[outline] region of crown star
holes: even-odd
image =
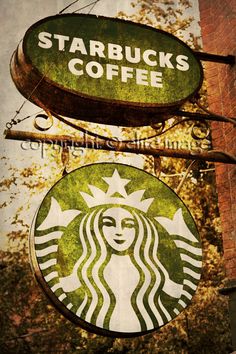
[[[124,187],[131,181],[128,179],[121,178],[116,168],[112,176],[113,177],[105,177],[101,178],[109,185],[109,187],[107,191],[107,195],[111,196],[117,193],[125,197],[127,197],[127,193]]]
[[[103,180],[108,184],[108,188],[107,193],[97,187],[92,185],[88,185],[92,195],[85,192],[79,192],[87,204],[90,208],[95,206],[109,204],[119,204],[133,207],[145,212],[149,209],[150,206],[154,199],[155,198],[150,198],[142,200],[145,190],[138,190],[128,195],[126,191],[125,186],[132,180],[122,178],[116,169],[111,177],[102,177]]]

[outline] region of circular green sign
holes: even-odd
[[[30,238],[32,263],[38,280],[56,307],[69,319],[87,330],[100,334],[111,336],[130,337],[144,334],[159,328],[174,318],[189,304],[197,286],[201,273],[201,245],[195,224],[187,208],[172,190],[154,176],[134,167],[113,163],[98,163],[80,168],[63,177],[48,193],[41,204],[34,221]]]
[[[183,42],[169,33],[146,26],[123,20],[80,14],[68,14],[45,18],[29,28],[12,59],[11,66],[12,77],[21,93],[36,104],[47,108],[56,114],[60,114],[75,118],[109,124],[134,126],[143,125],[148,125],[153,121],[155,113],[166,111],[170,114],[170,110],[178,107],[197,92],[202,85],[203,73],[202,66],[192,50]],[[159,115],[158,120],[164,120]]]

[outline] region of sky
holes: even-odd
[[[6,123],[10,121],[24,101],[25,103],[18,118],[22,118],[40,110],[38,107],[29,102],[25,102],[24,98],[17,90],[11,78],[9,67],[10,59],[17,46],[22,39],[27,29],[33,24],[43,18],[57,14],[71,2],[70,0],[1,0],[0,23],[0,45],[1,49],[0,56],[0,81],[1,85],[0,94],[1,109],[0,130],[0,178],[2,180],[11,176],[13,169],[17,169],[29,166],[35,162],[45,168],[43,159],[39,150],[23,150],[19,141],[9,140],[4,139],[4,132]],[[2,225],[0,233],[0,248],[6,247],[6,240],[5,235],[13,229],[12,218],[18,211],[24,200],[29,199],[31,208],[25,208],[23,215],[25,219],[26,223],[30,224],[32,218],[38,207],[43,195],[39,195],[29,196],[28,191],[24,188],[20,190],[16,179],[16,185],[12,185],[11,191],[3,190],[0,196],[0,204],[7,203],[7,206],[1,209],[0,224]],[[100,0],[92,9],[91,14],[115,17],[119,11],[123,11],[128,14],[132,14],[133,10],[130,0]],[[32,123],[32,119],[28,119],[14,127],[13,129],[29,131],[35,131]],[[198,22],[199,18],[198,7],[197,8],[198,0],[193,0],[193,6],[190,10],[196,19],[195,24],[195,31],[199,31]],[[129,153],[126,159],[126,163],[134,165],[138,167],[142,167],[142,158],[139,156],[132,156],[132,161]],[[88,0],[80,0],[66,11],[74,11],[90,3]],[[86,14],[91,8],[91,7],[81,10]],[[49,168],[46,173],[51,173]],[[12,199],[14,193],[14,199]]]

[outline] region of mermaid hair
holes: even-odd
[[[108,252],[108,245],[106,241],[101,226],[101,219],[105,211],[111,208],[110,205],[104,208],[97,208],[82,217],[79,227],[79,233],[82,249],[82,253],[75,266],[77,270],[78,277],[84,290],[84,297],[77,310],[76,315],[88,322],[100,327],[109,329],[109,322],[116,303],[116,298],[106,281],[103,272],[111,257],[111,252]],[[142,331],[153,329],[155,327],[163,325],[168,313],[161,302],[159,289],[162,289],[165,281],[166,270],[158,259],[157,255],[159,236],[154,222],[140,211],[119,205],[119,207],[129,210],[134,218],[137,232],[132,246],[132,250],[129,254],[132,262],[140,274],[139,281],[131,297],[131,304],[139,320]]]

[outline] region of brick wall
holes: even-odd
[[[214,54],[225,55],[236,55],[236,1],[230,0],[199,0],[200,13],[203,44],[203,51]],[[227,277],[229,281],[236,281],[236,169],[235,165],[216,164],[216,176],[220,214],[221,218],[223,233],[224,257]],[[209,109],[215,113],[230,117],[236,117],[236,65],[232,66],[225,64],[209,63],[205,65],[205,77],[207,80],[207,85]],[[232,124],[212,122],[212,131],[213,145],[214,149],[226,151],[236,156],[236,129]]]

